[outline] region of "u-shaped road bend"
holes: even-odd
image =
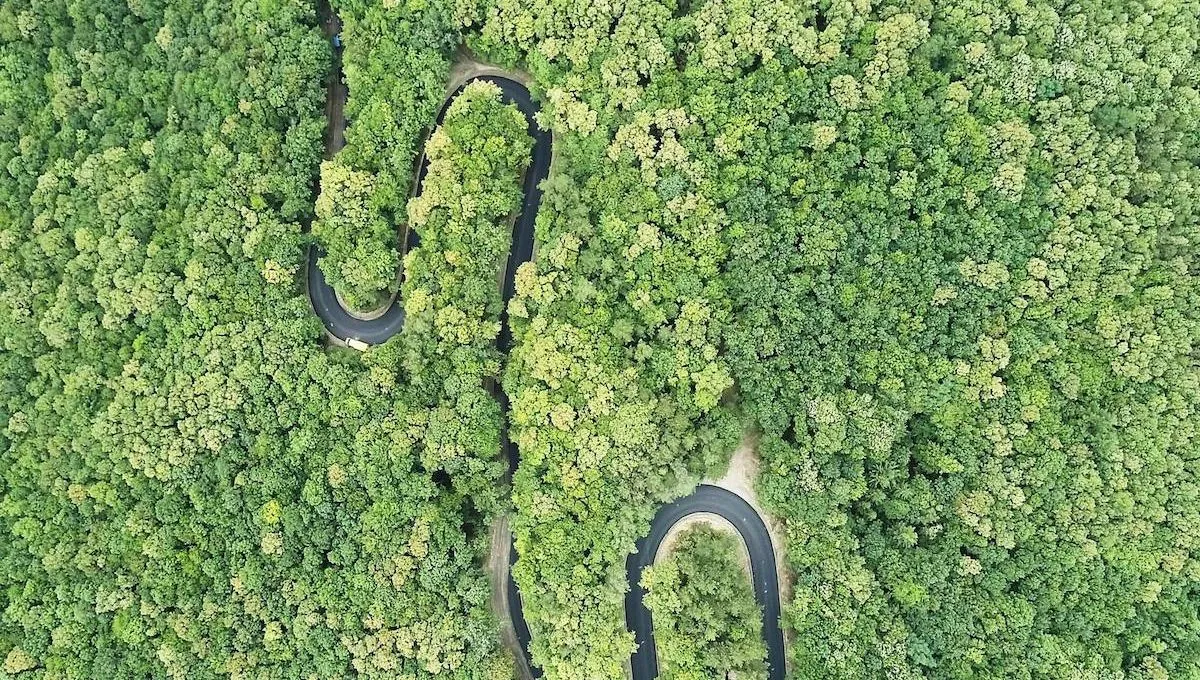
[[[644,605],[640,579],[642,570],[652,562],[659,546],[674,523],[693,513],[713,513],[726,519],[739,530],[749,550],[756,598],[765,618],[763,629],[772,680],[784,678],[783,639],[779,624],[779,603],[774,553],[767,529],[761,518],[747,502],[729,491],[704,484],[693,494],[663,507],[656,515],[649,534],[638,543],[638,551],[628,558],[627,567],[630,589],[626,599],[626,621],[640,647],[631,660],[634,680],[652,680],[658,673],[650,615]],[[548,176],[552,154],[552,135],[536,126],[534,116],[539,108],[524,85],[504,76],[487,75],[469,79],[448,97],[437,114],[436,124],[441,125],[450,104],[466,85],[479,79],[499,86],[503,102],[515,105],[526,117],[533,142],[531,163],[525,174],[523,202],[513,228],[512,246],[502,283],[502,294],[505,306],[513,295],[516,268],[533,257],[535,217],[542,198],[541,183]],[[315,312],[331,335],[343,340],[355,340],[371,345],[382,343],[400,331],[404,324],[403,304],[397,297],[380,317],[366,320],[347,314],[317,263],[324,253],[314,244],[309,250],[307,269],[308,292]],[[326,157],[331,157],[344,145],[341,130],[333,128],[342,124],[346,90],[341,81],[340,48],[335,53],[335,70],[327,84],[327,116],[331,128],[326,135]],[[520,595],[510,571],[506,586],[510,617],[517,638],[535,678],[542,675],[529,658],[530,631],[523,615]],[[519,454],[505,434],[503,447],[511,469],[515,470]],[[502,351],[508,349],[511,337],[504,312],[498,344]],[[330,38],[341,26],[330,12],[322,23]],[[423,155],[416,180],[419,188],[427,172],[428,161]],[[406,248],[416,247],[419,240],[411,230]],[[507,398],[497,390],[503,412],[507,413]],[[510,551],[510,567],[517,559],[515,544]]]
[[[528,132],[534,141],[530,166],[525,173],[523,202],[513,228],[512,248],[505,270],[502,287],[503,300],[506,304],[513,294],[516,268],[532,258],[536,215],[542,196],[540,184],[548,175],[552,152],[552,134],[538,128],[534,120],[538,107],[532,100],[526,87],[517,81],[500,76],[487,75],[470,79],[458,88],[446,99],[437,115],[436,124],[440,126],[450,105],[467,84],[477,81],[487,81],[499,87],[503,103],[516,105],[528,120]],[[335,291],[328,283],[318,263],[324,252],[314,244],[310,249],[307,268],[308,289],[314,310],[330,333],[341,340],[355,340],[371,345],[381,344],[401,330],[404,324],[404,307],[398,296],[393,299],[389,307],[378,318],[364,319],[349,314],[338,300]],[[502,318],[502,329],[499,344],[505,350],[511,340],[506,319]],[[416,182],[420,187],[428,170],[428,160],[423,154]],[[420,241],[411,230],[406,248],[415,247]]]
[[[784,640],[780,624],[780,605],[775,555],[769,531],[760,515],[746,500],[724,488],[703,484],[692,494],[660,508],[652,522],[650,532],[637,543],[637,551],[627,558],[627,575],[629,587],[625,602],[626,626],[634,634],[638,647],[631,660],[632,675],[635,680],[646,680],[658,677],[658,665],[651,616],[643,601],[645,593],[640,584],[643,570],[652,564],[660,547],[673,527],[688,516],[701,513],[714,514],[728,521],[742,537],[749,552],[752,583],[757,604],[763,615],[763,640],[766,647],[770,680],[782,680],[785,675],[785,659]]]

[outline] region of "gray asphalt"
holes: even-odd
[[[638,551],[628,558],[627,567],[630,589],[626,598],[626,622],[640,646],[631,659],[634,680],[649,680],[658,676],[651,618],[642,601],[641,572],[651,561],[671,526],[687,515],[701,512],[719,515],[731,522],[744,537],[750,553],[756,599],[764,614],[764,634],[772,680],[784,678],[783,638],[779,625],[779,602],[774,554],[767,529],[754,509],[737,495],[714,486],[702,485],[691,495],[663,507],[656,515],[649,534],[638,543]],[[552,134],[537,127],[533,116],[539,109],[524,84],[501,76],[483,76],[467,81],[486,80],[499,86],[504,102],[515,104],[528,120],[528,131],[534,142],[530,166],[525,175],[523,204],[513,228],[513,243],[502,284],[502,293],[505,303],[513,296],[516,267],[532,258],[536,215],[542,196],[540,184],[548,175],[552,153]],[[314,244],[309,250],[307,273],[308,290],[314,311],[329,332],[342,340],[354,339],[371,345],[383,343],[404,328],[404,310],[398,297],[381,317],[371,320],[358,319],[345,312],[317,263],[324,253]],[[327,84],[327,115],[330,125],[325,137],[327,159],[333,156],[344,144],[341,128],[346,91],[341,79],[341,48],[335,50],[335,69]],[[518,641],[535,678],[542,675],[529,656],[530,630],[524,618],[520,594],[510,570],[507,589],[510,616]],[[328,37],[340,30],[339,20],[322,1],[323,27]],[[515,471],[520,454],[505,432],[503,448],[511,470]],[[498,346],[506,352],[512,342],[505,311]],[[449,106],[466,83],[445,100],[435,120],[440,125]],[[423,155],[416,181],[420,187],[429,165]],[[499,389],[495,390],[503,411],[507,415],[508,399]],[[410,230],[406,248],[418,246],[419,237]],[[510,552],[510,566],[518,559],[514,543]]]

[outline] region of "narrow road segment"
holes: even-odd
[[[531,162],[524,179],[524,197],[520,212],[513,226],[513,245],[505,271],[502,292],[505,303],[512,297],[515,287],[515,273],[518,266],[532,258],[534,225],[542,194],[539,184],[548,176],[552,150],[552,138],[550,133],[537,127],[533,117],[539,108],[524,85],[514,80],[500,76],[487,75],[470,79],[454,91],[444,102],[436,117],[436,125],[441,125],[450,104],[467,84],[477,81],[487,81],[499,86],[503,103],[516,105],[528,120],[528,132],[534,141]],[[328,284],[318,262],[325,253],[315,244],[310,247],[307,268],[308,291],[314,311],[332,335],[343,341],[353,340],[370,345],[381,344],[400,331],[405,323],[403,301],[397,296],[379,317],[365,320],[352,315],[340,303],[333,287]],[[505,351],[511,340],[505,312],[499,345]],[[429,160],[422,155],[417,181],[418,188],[423,183]],[[405,247],[412,248],[419,244],[419,237],[412,231]],[[329,89],[331,95],[345,97],[345,88],[340,85]],[[330,120],[341,120],[341,106],[336,106],[337,113]],[[341,135],[327,135],[327,139],[341,140]]]

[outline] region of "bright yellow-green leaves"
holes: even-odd
[[[523,452],[512,495],[520,583],[538,662],[550,678],[620,678],[633,641],[623,630],[624,558],[659,502],[720,468],[747,420],[761,432],[760,496],[782,522],[795,585],[786,616],[794,674],[818,677],[1187,677],[1197,672],[1197,513],[1196,242],[1200,108],[1195,0],[970,3],[725,1],[343,1],[348,146],[321,170],[322,89],[329,56],[304,3],[133,2],[45,3],[0,2],[0,655],[5,673],[33,677],[285,675],[510,678],[511,662],[499,648],[481,564],[487,520],[505,507],[499,407],[480,383],[500,375],[497,275],[527,145],[521,121],[477,87],[429,142],[432,168],[423,197],[408,204],[417,149],[445,93],[451,53],[465,38],[476,55],[529,72],[558,154],[539,214],[537,259],[521,268],[509,310],[516,342],[503,377],[512,402],[510,433]],[[368,307],[393,290],[400,229],[409,221],[424,241],[405,263],[408,330],[363,356],[327,351],[303,293],[301,225],[314,211],[330,277],[351,304]],[[672,605],[687,593],[680,578],[658,590]],[[325,191],[314,207],[310,189],[320,171]]]
[[[377,7],[343,6],[354,143],[324,169],[326,192],[314,207],[329,53],[308,3],[94,2],[76,6],[15,1],[0,4],[0,178],[0,618],[0,676],[22,678],[305,676],[512,678],[512,658],[501,650],[482,563],[491,517],[505,505],[499,407],[479,382],[500,370],[494,351],[453,337],[446,349],[456,363],[406,360],[403,339],[360,355],[329,348],[303,288],[302,223],[320,212],[315,229],[369,230],[380,223],[395,246],[395,216],[402,222],[415,150],[445,88],[445,46],[459,41],[450,17],[428,11],[401,29]],[[495,328],[500,306],[445,294],[428,304],[433,317],[451,307]],[[345,275],[396,279],[395,247],[390,265],[350,267]],[[470,285],[495,290],[496,267],[480,268]],[[410,84],[421,77],[430,85],[417,94]]]
[[[386,303],[388,294],[395,289],[399,262],[399,227],[382,217],[375,199],[375,177],[372,173],[355,171],[336,160],[323,162],[321,166],[321,193],[315,203],[316,220],[312,226],[312,233],[326,252],[320,263],[328,281],[341,296],[343,301],[353,309],[367,311]]]
[[[443,124],[432,133],[424,149],[430,165],[419,194],[408,203],[409,225],[422,237],[421,246],[405,257],[406,279],[403,294],[410,335],[429,335],[436,345],[428,347],[429,357],[444,356],[462,345],[489,351],[499,334],[500,290],[498,276],[504,269],[511,246],[512,223],[522,199],[521,177],[529,163],[532,144],[524,115],[514,106],[501,104],[499,89],[493,84],[483,81],[468,84],[449,107]],[[458,366],[458,374],[466,375],[466,367]]]
[[[616,603],[577,598],[585,584],[619,579],[619,549],[587,571],[560,568],[634,536],[577,519],[608,500],[612,517],[629,487],[646,496],[676,479],[666,463],[631,464],[587,404],[596,382],[638,381],[643,395],[612,383],[613,405],[659,402],[647,411],[665,438],[696,429],[734,378],[746,409],[764,430],[762,491],[787,522],[790,558],[800,578],[791,615],[796,673],[838,677],[935,677],[1192,672],[1197,644],[1188,610],[1197,545],[1187,520],[1195,472],[1189,450],[1197,425],[1194,370],[1197,105],[1195,1],[1143,5],[1091,1],[1068,8],[1038,2],[988,5],[839,2],[805,6],[713,0],[632,7],[600,1],[572,7],[506,0],[481,18],[481,50],[510,62],[520,57],[548,92],[563,174],[546,191],[538,263],[522,274],[513,318],[525,320],[509,373],[516,434],[532,454],[514,495],[524,564],[517,569],[535,631],[550,641],[535,650],[551,677],[601,671],[624,651],[619,644],[584,647],[582,629],[607,642],[619,628]],[[643,441],[633,423],[629,440],[656,461],[660,445]],[[581,489],[592,467],[598,465],[593,503]]]

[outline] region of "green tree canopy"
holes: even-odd
[[[698,680],[715,678],[762,679],[767,678],[762,629],[762,613],[755,600],[747,565],[743,565],[738,539],[725,530],[705,525],[698,525],[683,530],[675,540],[670,553],[645,570],[641,580],[646,593],[644,602],[652,617],[660,678],[664,680]]]

